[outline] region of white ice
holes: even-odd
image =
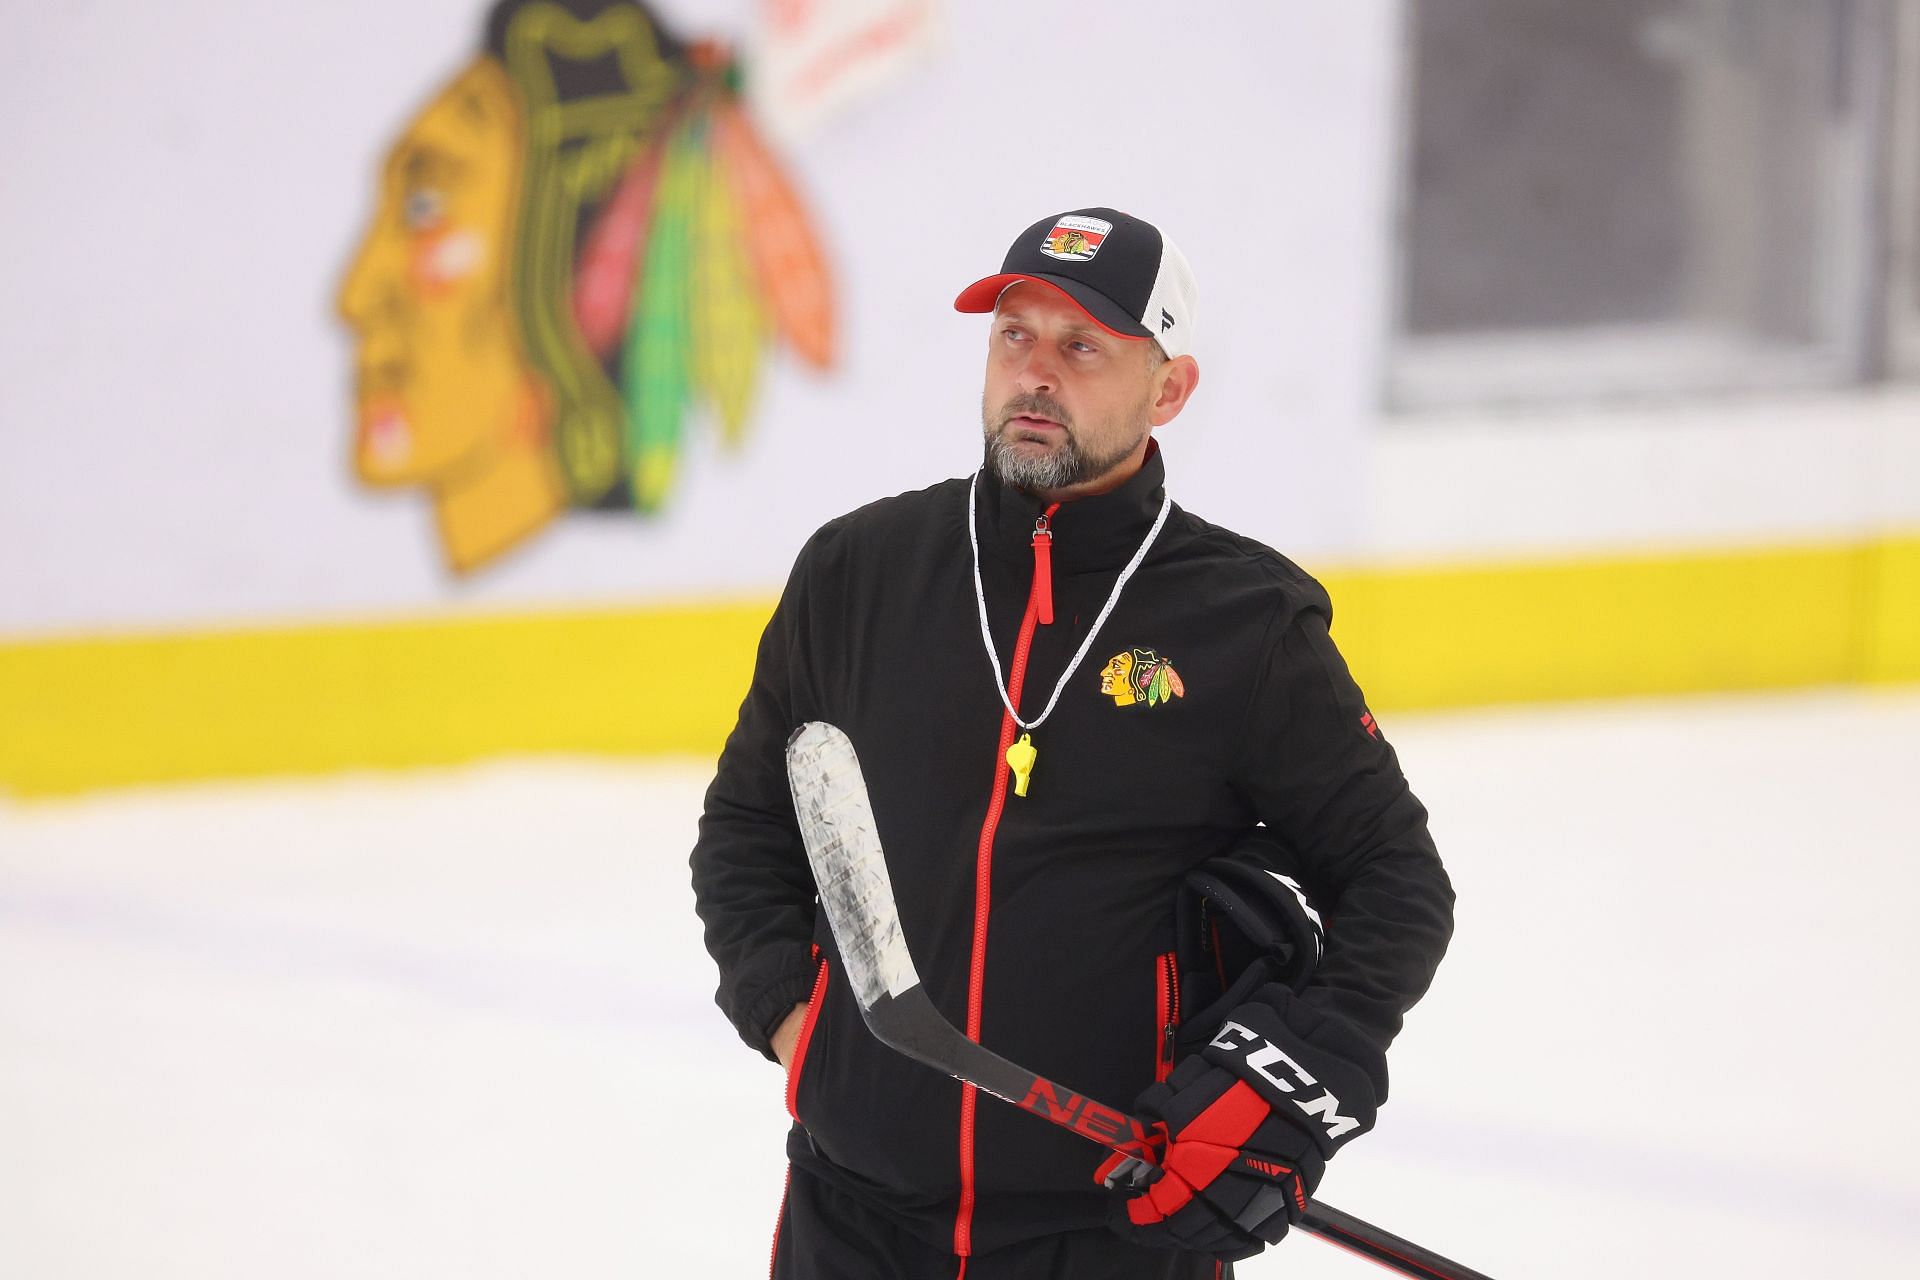
[[[782,1171],[781,1074],[741,1046],[716,1012],[684,870],[707,767],[562,761],[327,780],[176,788],[66,802],[0,802],[0,1276],[15,1279],[763,1276]],[[1920,693],[1826,692],[1387,719],[1422,798],[1460,894],[1457,941],[1395,1049],[1393,1095],[1377,1129],[1334,1162],[1322,1198],[1498,1277],[1920,1275],[1920,1124],[1914,1099],[1920,840],[1913,827]],[[1359,1277],[1386,1273],[1298,1234],[1241,1276]]]

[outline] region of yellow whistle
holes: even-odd
[[[1037,750],[1032,746],[1030,734],[1022,734],[1018,741],[1007,749],[1005,758],[1014,775],[1016,796],[1027,796],[1031,773],[1037,756]]]

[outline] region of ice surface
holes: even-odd
[[[707,767],[545,762],[335,780],[180,788],[61,803],[0,803],[0,1276],[26,1278],[763,1276],[781,1178],[782,1084],[778,1069],[742,1048],[716,1011],[684,869]],[[1437,984],[1398,1042],[1381,1127],[1336,1160],[1321,1191],[1330,1202],[1501,1277],[1902,1276],[1920,1273],[1920,1120],[1913,1100],[1920,854],[1910,803],[1920,751],[1920,694],[1822,693],[1387,719],[1460,891],[1459,934]],[[1299,1237],[1239,1274],[1311,1278],[1386,1274]]]

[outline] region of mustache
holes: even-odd
[[[1038,393],[1016,395],[1007,401],[996,415],[996,431],[1004,430],[1014,416],[1034,416],[1047,418],[1060,424],[1071,433],[1073,424],[1064,406],[1049,396]]]

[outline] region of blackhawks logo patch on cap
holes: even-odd
[[[1153,706],[1185,695],[1184,683],[1170,661],[1161,657],[1152,649],[1133,648],[1114,655],[1104,666],[1100,675],[1100,692],[1114,699],[1117,706],[1124,707],[1137,704]]]
[[[1107,220],[1075,215],[1061,218],[1043,238],[1041,252],[1051,257],[1066,261],[1084,261],[1093,259],[1106,236],[1112,231],[1113,224]]]

